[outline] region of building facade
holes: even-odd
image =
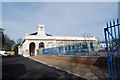
[[[63,46],[65,45],[77,43],[85,41],[88,43],[92,42],[96,42],[99,40],[95,37],[76,37],[72,36],[74,37],[68,36],[55,36],[48,34],[45,33],[45,29],[44,25],[38,25],[38,32],[27,35],[24,37],[23,41],[19,47],[19,54],[24,56],[26,57],[30,56],[34,56],[38,54],[37,50],[42,50],[44,48],[50,48],[54,47]],[[87,46],[90,47],[90,45]],[[90,48],[89,49],[90,51]]]

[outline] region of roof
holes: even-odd
[[[31,35],[37,35],[38,33],[39,32],[35,32],[35,33],[28,34]],[[48,36],[53,36],[50,34],[44,33]]]
[[[2,28],[0,28],[0,31],[4,31],[4,29]]]

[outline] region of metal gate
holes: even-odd
[[[107,27],[105,28],[104,29],[105,38],[106,42],[106,49],[107,53],[108,67],[108,80],[120,80],[120,26],[118,18],[117,21],[113,21],[115,20],[109,22],[108,24],[107,22]]]

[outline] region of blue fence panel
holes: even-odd
[[[120,80],[120,55],[118,54],[120,51],[120,31],[119,24],[120,26],[118,19],[116,25],[114,19],[112,23],[111,21],[109,24],[107,22],[107,28],[104,28],[105,37],[106,43],[107,56],[108,58],[107,57],[108,61],[108,79],[111,80],[117,80],[115,79]]]
[[[68,45],[64,45],[64,46],[53,47],[53,48],[46,48],[46,49],[43,49],[43,54],[45,54],[45,55],[78,55],[78,56],[84,56],[87,55],[87,56],[93,55],[94,53],[92,52],[92,54],[91,53],[88,53],[88,47],[87,47],[87,43],[86,42],[81,42],[81,43],[68,44]],[[94,48],[94,46],[91,47],[93,49]],[[93,50],[92,51],[93,51]]]

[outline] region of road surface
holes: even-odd
[[[68,80],[68,79],[72,80],[70,79],[85,80],[84,78],[78,77],[76,76],[63,71],[59,70],[56,69],[43,64],[32,60],[31,59],[20,56],[15,55],[17,56],[3,57],[2,60],[2,79],[11,78],[15,79],[18,78],[37,78],[41,79],[45,78],[44,79],[46,78],[49,79],[47,78],[51,79],[49,78],[56,79],[63,78]]]

